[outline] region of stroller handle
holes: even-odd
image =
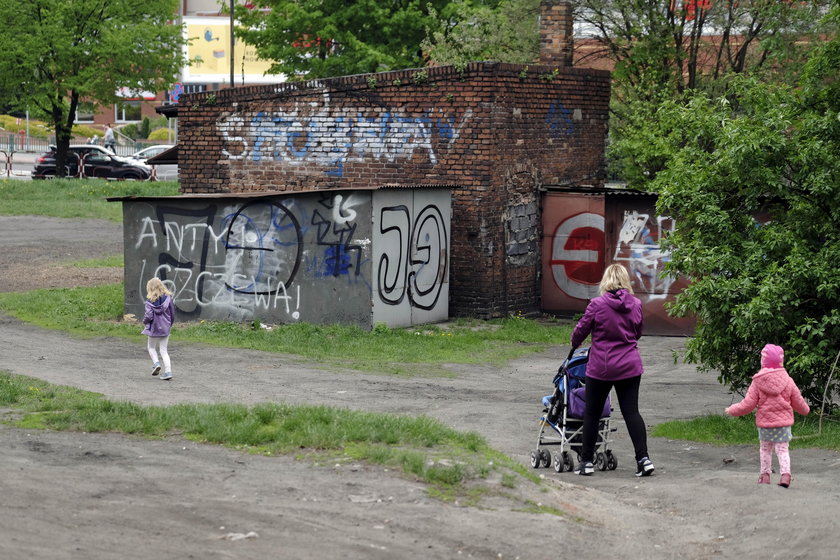
[[[552,381],[552,383],[556,386],[559,379],[565,376],[568,372],[567,368],[573,357],[577,347],[572,347],[566,359],[560,366]]]

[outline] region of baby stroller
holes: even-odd
[[[537,448],[530,453],[530,464],[534,468],[554,466],[555,472],[573,471],[576,466],[570,451],[575,451],[579,463],[583,431],[583,417],[585,406],[585,375],[589,352],[589,348],[580,348],[570,352],[568,357],[561,365],[553,380],[554,394],[543,397],[543,414],[540,418]],[[596,468],[602,471],[616,469],[618,464],[616,457],[608,447],[612,441],[608,439],[609,433],[616,430],[610,428],[611,401],[608,396],[598,426],[595,459]],[[543,447],[560,446],[553,456],[549,450]]]

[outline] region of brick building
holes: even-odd
[[[610,92],[609,72],[567,67],[571,54],[571,10],[566,2],[542,2],[542,51],[540,65],[519,65],[485,62],[470,63],[466,68],[432,67],[304,82],[244,87],[185,95],[176,108],[180,133],[178,155],[182,193],[207,195],[283,193],[316,189],[364,189],[392,186],[418,189],[447,186],[452,192],[450,313],[455,316],[497,316],[519,311],[537,311],[540,307],[541,241],[541,192],[554,187],[603,187],[605,174],[604,153]]]

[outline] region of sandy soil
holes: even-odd
[[[618,412],[614,417],[617,469],[586,478],[542,468],[543,488],[521,485],[507,497],[490,498],[476,508],[429,499],[422,485],[382,468],[346,462],[319,462],[311,457],[261,457],[172,437],[159,442],[113,434],[55,433],[0,426],[0,480],[4,505],[0,520],[0,558],[239,558],[516,558],[597,557],[634,558],[837,558],[840,538],[834,529],[840,510],[840,454],[808,449],[792,451],[794,479],[791,489],[757,485],[758,445],[719,447],[653,438],[648,442],[657,470],[652,478],[635,478],[631,447]],[[453,378],[405,378],[328,369],[291,356],[214,348],[171,341],[175,378],[170,384],[149,376],[145,347],[118,339],[83,340],[29,326],[1,315],[2,369],[97,392],[113,399],[163,405],[184,402],[258,402],[323,403],[341,407],[432,416],[458,429],[477,431],[495,447],[526,464],[536,441],[540,401],[568,347],[562,345],[501,367],[452,366]],[[2,216],[0,226],[6,249],[0,255],[0,291],[120,281],[121,271],[68,269],[55,264],[121,253],[121,226],[97,221]],[[722,410],[733,399],[713,378],[671,358],[683,346],[682,338],[647,337],[641,344],[646,369],[641,406],[648,424]],[[521,512],[525,498],[560,509],[565,516]]]

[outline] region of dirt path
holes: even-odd
[[[179,440],[151,441],[111,434],[53,433],[0,427],[0,477],[4,506],[0,521],[0,558],[326,558],[551,558],[570,556],[630,558],[836,558],[840,540],[834,528],[840,509],[840,454],[816,450],[793,450],[794,483],[790,489],[756,485],[757,445],[723,448],[655,438],[649,444],[657,470],[655,477],[640,479],[633,477],[632,454],[619,414],[615,416],[618,469],[588,478],[541,469],[549,483],[542,492],[517,488],[518,500],[494,499],[475,509],[428,499],[422,486],[378,467],[353,464],[319,464],[291,457],[259,457]],[[283,401],[432,416],[456,428],[482,433],[492,445],[526,464],[536,441],[540,397],[549,392],[551,376],[569,347],[560,346],[502,367],[453,367],[453,378],[404,378],[325,369],[288,356],[171,342],[176,380],[167,384],[149,376],[144,347],[118,339],[83,340],[39,329],[0,315],[3,369],[144,404]],[[120,227],[102,222],[0,217],[0,232],[7,246],[0,258],[0,292],[34,284],[5,274],[37,258],[39,246],[57,255],[38,264],[41,279],[51,276],[49,262],[118,254],[121,249]],[[722,410],[732,399],[713,377],[672,361],[671,352],[682,347],[682,339],[650,337],[641,344],[646,370],[641,404],[648,424]],[[520,512],[522,497],[567,511],[565,517]],[[27,247],[25,263],[17,262],[15,247]]]

